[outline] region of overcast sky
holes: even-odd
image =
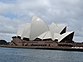
[[[0,38],[2,39],[6,39],[4,40],[10,41],[12,36],[16,34],[17,29],[18,25],[23,24],[27,22],[29,22],[30,24],[32,16],[36,15],[37,16],[41,17],[47,24],[49,24],[53,22],[58,23],[64,23],[68,25],[69,32],[70,31],[75,31],[75,35],[74,40],[77,41],[83,41],[83,0],[0,0]]]

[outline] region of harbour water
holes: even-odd
[[[32,49],[23,49],[9,48],[0,48],[0,62],[83,62],[83,52],[78,52],[70,51],[66,51],[52,50],[46,50]]]

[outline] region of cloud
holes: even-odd
[[[0,0],[0,2],[5,3],[15,3],[17,1],[15,0]]]
[[[64,23],[68,25],[70,32],[71,30],[75,31],[75,39],[77,40],[79,37],[81,42],[82,41],[83,33],[83,23],[82,25],[83,21],[82,22],[83,18],[83,1],[81,0],[0,0],[0,29],[1,27],[0,32],[3,33],[1,32],[6,33],[16,33],[16,32],[18,25],[23,24],[27,22],[31,22],[31,17],[35,15],[39,16],[39,17],[43,18],[43,20],[49,24],[52,22],[59,23]]]

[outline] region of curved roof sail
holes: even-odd
[[[24,29],[24,24],[20,26],[19,27],[17,31],[17,36],[22,36]]]
[[[58,24],[52,23],[49,27],[50,30],[53,36],[54,33],[59,33],[60,34],[66,26],[67,25],[62,24]]]
[[[51,38],[52,40],[52,36],[50,31],[47,31],[45,32],[39,36],[38,37],[38,38],[43,39],[47,39]]]
[[[24,29],[21,37],[24,38],[22,37],[29,38],[30,38],[30,30],[31,24],[30,23],[26,23],[24,26]]]
[[[56,33],[54,33],[54,35],[53,40],[58,39],[59,40],[61,36],[60,34]]]
[[[66,37],[74,33],[72,30],[71,32],[67,32],[61,35],[60,39],[58,39],[58,42],[60,42]],[[72,36],[72,38],[73,38],[73,37]]]
[[[36,16],[35,15],[32,19],[31,27],[30,36],[30,40],[34,40],[36,37],[45,32],[49,30],[47,29],[49,29],[47,25],[43,20]]]

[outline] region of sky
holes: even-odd
[[[19,25],[26,23],[30,23],[32,19],[32,16],[38,16],[44,20],[47,24],[51,24],[53,22],[58,23],[62,23],[67,24],[68,28],[68,31],[73,31],[75,32],[74,41],[79,42],[83,42],[83,0],[0,0],[0,39],[4,39],[8,41],[11,41],[12,38],[11,37],[15,35],[16,35],[17,30]]]

